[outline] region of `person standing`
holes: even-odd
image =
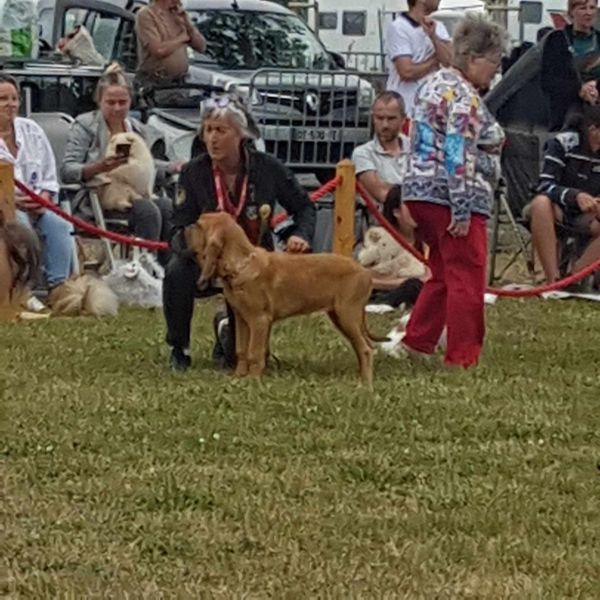
[[[141,84],[166,84],[179,82],[183,80],[189,68],[187,52],[188,46],[201,53],[206,50],[206,40],[193,24],[181,4],[180,0],[152,0],[150,4],[142,8],[136,13],[135,24],[138,47],[138,54],[137,79]]]
[[[568,0],[568,14],[572,22],[563,29],[552,31],[545,40],[542,54],[541,77],[541,86],[548,99],[550,118],[549,130],[554,131],[561,130],[569,114],[580,111],[583,104],[598,104],[600,96],[597,83],[600,78],[600,32],[594,26],[598,10],[597,0]]]
[[[450,37],[446,28],[442,23],[432,19],[430,15],[438,9],[440,0],[408,0],[409,9],[394,20],[388,27],[385,40],[386,53],[389,64],[389,75],[385,89],[398,92],[403,98],[407,116],[412,119],[415,93],[422,80],[428,75],[449,64],[452,51]]]
[[[479,91],[487,89],[500,66],[504,47],[505,31],[498,25],[479,17],[468,17],[460,23],[454,36],[452,66],[440,70],[426,81],[418,91],[415,106],[409,167],[404,183],[403,197],[417,226],[416,238],[429,246],[429,263],[431,278],[426,282],[413,310],[402,343],[405,350],[414,355],[433,355],[445,325],[447,329],[446,367],[467,367],[477,364],[484,340],[484,297],[487,257],[487,234],[486,221],[490,214],[496,185],[500,175],[500,155],[504,140],[504,132],[482,101]]]

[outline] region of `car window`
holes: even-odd
[[[331,60],[327,52],[315,35],[298,16],[285,14],[227,10],[190,11],[191,19],[207,40],[207,56],[223,69],[256,69],[266,67],[319,69],[331,69]],[[196,54],[195,59],[201,62],[206,56]]]

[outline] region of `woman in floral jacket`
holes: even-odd
[[[402,345],[409,353],[432,355],[445,325],[448,339],[445,361],[446,366],[468,367],[477,363],[484,339],[484,297],[487,248],[486,219],[490,216],[495,188],[500,172],[500,154],[504,139],[503,131],[487,109],[480,96],[480,91],[488,88],[500,65],[504,43],[504,32],[498,25],[478,17],[467,17],[459,26],[454,36],[452,66],[440,70],[426,80],[418,90],[412,127],[412,141],[409,168],[404,182],[403,197],[417,226],[417,237],[429,246],[431,275],[419,297],[406,330]]]

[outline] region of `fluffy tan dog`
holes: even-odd
[[[155,175],[154,160],[143,138],[134,132],[124,132],[112,136],[106,150],[106,157],[117,156],[117,145],[124,144],[130,144],[130,153],[127,163],[116,168],[95,178],[95,182],[101,185],[98,192],[102,207],[106,210],[117,210],[124,211],[130,208],[136,200],[152,197]]]
[[[97,317],[116,316],[118,312],[118,301],[117,297],[107,284],[100,279],[88,274],[74,276],[52,289],[48,297],[47,302],[54,316],[92,316]]]
[[[31,286],[37,274],[40,264],[41,250],[37,236],[31,229],[16,222],[5,223],[3,214],[0,209],[0,320],[13,320],[19,315],[23,308]]]
[[[423,278],[426,274],[426,267],[401,246],[383,227],[372,227],[367,230],[364,239],[363,246],[358,255],[359,263],[380,275],[406,279],[411,278]]]
[[[357,356],[362,381],[370,387],[373,375],[373,341],[379,341],[369,334],[366,324],[365,308],[371,292],[371,274],[351,259],[331,254],[296,255],[270,252],[252,245],[239,225],[227,213],[206,213],[194,224],[185,229],[187,246],[193,250],[201,267],[203,281],[218,275],[223,281],[225,298],[232,307],[235,315],[236,335],[237,376],[260,376],[264,372],[272,323],[291,316],[325,311],[334,324],[351,343]]]

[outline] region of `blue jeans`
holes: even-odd
[[[44,211],[38,218],[32,217],[25,211],[16,210],[17,222],[33,228],[37,232],[42,244],[42,256],[48,289],[54,287],[70,277],[75,267],[75,249],[72,225],[48,210]]]

